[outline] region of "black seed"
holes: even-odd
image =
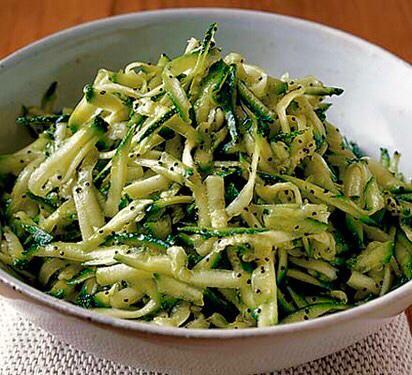
[[[251,283],[251,279],[248,279],[247,281],[247,285],[248,283],[250,285]]]
[[[105,92],[107,91],[104,90],[100,91],[100,93],[101,95],[105,95],[107,93]]]
[[[305,315],[304,318],[304,320],[308,320],[309,318],[309,317]]]
[[[255,290],[256,295],[257,294],[261,293],[261,290],[259,288]]]
[[[124,298],[123,300],[126,304],[129,300],[128,298]]]

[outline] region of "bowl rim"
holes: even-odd
[[[270,327],[220,330],[200,329],[186,329],[171,327],[163,327],[137,321],[124,320],[102,315],[48,295],[11,275],[4,270],[0,268],[0,283],[45,306],[64,314],[111,328],[116,328],[130,332],[189,339],[237,339],[249,337],[274,336],[280,336],[322,329],[360,317],[412,294],[412,282],[407,283],[383,296],[356,307],[311,320]],[[412,72],[412,65],[383,48],[348,33],[317,23],[297,18],[268,12],[228,8],[174,8],[168,9],[132,13],[96,20],[66,29],[45,37],[18,50],[0,61],[0,74],[9,67],[21,63],[26,59],[55,47],[62,41],[71,38],[81,37],[92,31],[96,32],[107,28],[111,30],[131,22],[135,23],[166,20],[180,18],[184,13],[186,17],[205,14],[211,15],[215,14],[221,18],[232,19],[250,20],[251,18],[285,23],[297,28],[315,30],[367,50],[381,59],[386,59],[396,63]]]

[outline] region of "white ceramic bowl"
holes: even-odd
[[[412,117],[412,67],[380,48],[352,36],[323,26],[283,16],[248,11],[207,9],[198,10],[186,9],[132,14],[91,23],[61,32],[31,45],[0,62],[0,147],[2,152],[15,149],[26,141],[14,122],[22,104],[36,103],[51,81],[56,80],[60,82],[60,104],[75,104],[85,83],[91,81],[98,67],[117,69],[134,60],[154,60],[162,52],[172,55],[181,52],[185,40],[192,35],[200,37],[208,24],[215,21],[219,23],[218,42],[225,52],[239,51],[250,61],[278,76],[287,70],[293,77],[313,74],[329,84],[346,88],[345,93],[330,112],[330,117],[352,139],[357,140],[369,153],[376,154],[380,145],[403,151],[403,170],[410,175],[412,163],[411,133]],[[15,308],[31,320],[70,344],[100,356],[147,369],[164,371],[169,373],[220,374],[239,374],[272,370],[295,365],[321,357],[359,340],[377,329],[412,304],[412,282],[384,296],[353,309],[310,321],[261,329],[227,330],[189,330],[159,327],[131,321],[124,321],[101,316],[43,294],[0,270],[1,292]]]

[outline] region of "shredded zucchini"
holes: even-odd
[[[412,185],[398,170],[399,152],[392,156],[382,148],[380,162],[364,156],[357,145],[346,140],[335,126],[326,121],[327,97],[342,94],[342,89],[326,86],[312,76],[299,79],[273,78],[235,52],[223,57],[214,40],[217,26],[212,23],[202,40],[191,39],[182,55],[170,58],[163,54],[156,64],[134,62],[116,72],[100,69],[93,83],[86,85],[83,96],[74,109],[54,110],[57,83],[53,82],[38,106],[27,107],[16,122],[37,138],[30,145],[14,153],[0,156],[0,179],[2,184],[0,261],[11,271],[53,296],[113,317],[146,321],[157,325],[192,328],[230,328],[261,327],[307,320],[348,308],[385,294],[412,278]]]

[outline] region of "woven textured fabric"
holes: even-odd
[[[111,361],[99,359],[90,354],[81,351],[61,342],[43,330],[24,320],[7,304],[0,300],[0,369],[0,375],[101,375],[133,375],[154,374],[118,364]],[[376,333],[357,343],[339,352],[315,361],[293,368],[273,373],[275,375],[377,375],[412,375],[412,339],[405,315],[401,315]]]

